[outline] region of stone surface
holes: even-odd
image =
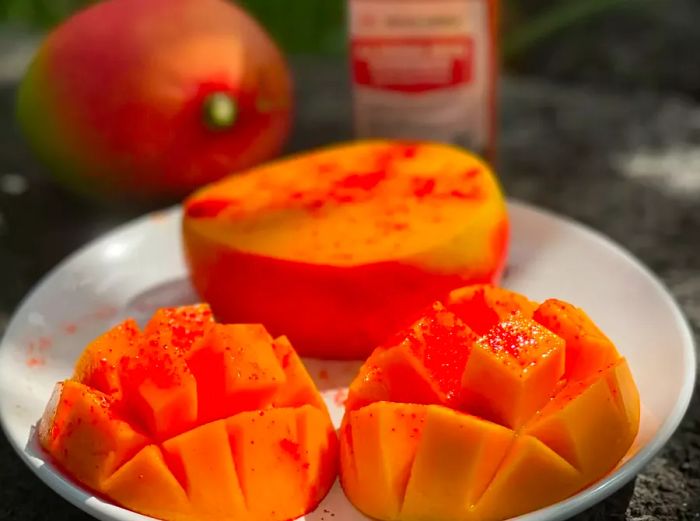
[[[660,97],[648,93],[612,94],[597,90],[558,86],[533,79],[510,79],[504,84],[499,171],[508,194],[569,216],[603,232],[634,253],[668,285],[686,313],[697,335],[700,330],[700,179],[700,105],[678,97]],[[12,124],[14,81],[1,73],[6,82],[0,84],[0,298],[0,331],[19,300],[41,275],[78,246],[141,212],[143,208],[121,209],[97,207],[71,198],[46,182]],[[637,480],[600,505],[577,517],[577,521],[610,519],[678,521],[700,518],[700,405],[696,397],[683,424],[667,446]],[[297,150],[351,137],[350,109],[344,64],[330,61],[306,60],[296,62],[298,117],[290,149]],[[41,484],[14,454],[5,439],[0,437],[0,520],[35,520],[51,518],[55,521],[89,519]]]

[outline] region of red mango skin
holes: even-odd
[[[108,0],[96,4],[75,15],[50,34],[40,48],[21,85],[18,100],[18,118],[24,134],[40,159],[47,164],[60,183],[76,192],[95,196],[164,199],[182,197],[194,188],[276,156],[286,140],[290,126],[291,104],[291,78],[279,50],[254,20],[231,2],[220,0]],[[224,92],[237,100],[238,118],[231,128],[213,130],[203,122],[202,101],[212,92]]]
[[[508,233],[507,220],[495,229],[492,249],[499,254],[500,261],[487,271],[456,274],[432,273],[418,267],[391,261],[347,267],[301,263],[240,252],[203,239],[197,233],[184,233],[185,251],[195,289],[206,296],[213,309],[228,322],[259,322],[263,316],[265,325],[273,336],[285,334],[303,356],[338,359],[359,359],[367,357],[375,347],[383,343],[390,335],[412,323],[431,302],[443,298],[454,288],[469,284],[498,283],[505,262]]]

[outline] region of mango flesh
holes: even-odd
[[[132,321],[123,322],[90,344],[80,358],[74,379],[59,382],[38,427],[39,442],[60,468],[81,484],[138,513],[174,521],[215,520],[285,521],[312,511],[329,490],[336,476],[338,441],[323,400],[288,340],[283,337],[274,340],[260,324],[219,324],[212,321],[209,307],[201,305],[159,310],[141,333]],[[110,382],[111,394],[88,386],[93,383]],[[98,363],[107,356],[109,363]]]
[[[154,198],[181,197],[200,186],[238,170],[250,167],[278,155],[289,131],[291,102],[291,79],[281,53],[259,25],[239,7],[223,0],[107,0],[86,8],[53,30],[42,44],[19,88],[18,119],[29,143],[61,183],[77,192],[105,197]],[[236,101],[238,116],[231,128],[211,129],[202,115],[207,97],[214,92],[229,96]]]
[[[565,499],[609,473],[630,448],[639,430],[639,394],[626,362],[583,312],[568,304],[548,301],[539,306],[521,295],[488,286],[474,286],[453,291],[445,306],[438,303],[413,325],[393,338],[411,337],[440,315],[443,328],[440,337],[422,336],[421,357],[408,357],[401,342],[390,342],[374,351],[351,384],[340,436],[340,481],[349,499],[363,513],[380,520],[413,521],[499,521],[530,512]],[[448,403],[431,376],[429,360],[439,360],[443,375],[461,371],[459,401]],[[434,338],[452,338],[451,356],[443,357],[444,343]],[[414,380],[392,381],[406,376],[409,361]],[[413,394],[392,392],[407,383]]]
[[[374,351],[364,364],[359,377],[354,380],[350,387],[348,408],[356,408],[361,405],[378,401],[417,403],[439,403],[447,405],[456,404],[461,398],[461,378],[470,350],[470,345],[477,340],[476,335],[453,314],[440,305],[435,305],[430,311],[407,330],[389,340],[387,345]]]
[[[473,285],[456,289],[450,292],[445,303],[446,308],[453,313],[479,335],[483,335],[499,323],[520,316],[527,318],[532,318],[538,305],[521,295],[496,286],[488,285]]]
[[[565,376],[570,379],[577,380],[585,379],[619,359],[620,356],[612,342],[608,339],[584,312],[570,304],[556,299],[548,299],[539,306],[533,313],[533,319],[546,327],[566,342],[567,355]]]
[[[231,177],[201,189],[184,202],[183,244],[194,285],[220,318],[230,322],[263,322],[273,335],[286,334],[302,355],[330,358],[361,358],[420,314],[421,310],[460,284],[497,281],[503,267],[507,247],[508,223],[504,199],[493,173],[478,159],[456,148],[441,144],[372,141],[341,145],[285,159]]]
[[[472,347],[462,375],[462,407],[485,418],[512,428],[518,428],[548,401],[564,372],[565,360],[564,342],[548,330],[529,319],[519,318],[497,324]]]

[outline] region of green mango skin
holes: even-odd
[[[106,0],[79,13],[52,32],[43,43],[21,83],[17,101],[17,117],[28,142],[59,183],[76,192],[101,198],[170,199],[184,196],[197,187],[277,156],[287,139],[291,117],[291,79],[282,55],[262,29],[241,9],[223,0]],[[220,92],[234,100],[236,117],[231,126],[213,127],[204,113],[207,98]]]

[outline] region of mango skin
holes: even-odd
[[[19,89],[17,115],[22,131],[38,157],[45,163],[60,184],[82,194],[107,198],[143,198],[174,199],[229,173],[252,166],[277,155],[288,136],[291,108],[291,78],[280,52],[258,24],[232,3],[221,0],[109,0],[93,5],[66,21],[49,35],[34,58]],[[233,127],[223,130],[209,130],[201,115],[204,97],[213,92],[223,92],[238,100],[238,118]]]
[[[481,170],[486,198],[476,204],[460,230],[440,244],[433,244],[415,255],[348,264],[309,262],[296,258],[285,258],[285,251],[276,255],[262,254],[231,246],[224,232],[209,233],[207,220],[217,226],[221,218],[201,219],[190,213],[200,202],[218,204],[234,190],[225,187],[228,179],[203,188],[186,200],[183,221],[183,244],[192,282],[199,293],[221,319],[232,322],[263,322],[273,335],[287,335],[302,356],[336,359],[358,359],[366,357],[391,334],[409,323],[436,299],[446,297],[450,290],[468,284],[497,283],[504,268],[509,242],[509,223],[505,203],[495,177],[486,165],[453,147],[428,143],[419,143],[409,146],[436,150],[438,154],[460,155],[466,170],[475,166]],[[261,168],[243,172],[241,176],[252,177],[276,170],[283,171],[298,162],[308,163],[309,169],[323,162],[344,161],[372,150],[380,151],[409,148],[405,143],[388,141],[363,141],[342,144],[271,163]],[[303,168],[299,167],[299,176],[307,175]],[[329,241],[343,237],[341,232]],[[240,177],[230,179],[233,186]],[[285,216],[272,216],[281,220]]]

